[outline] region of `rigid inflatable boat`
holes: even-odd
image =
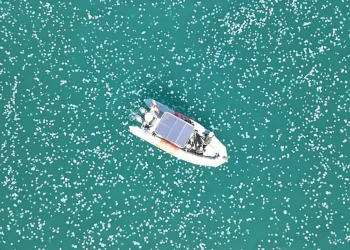
[[[130,126],[129,128],[131,133],[140,138],[176,157],[179,159],[198,165],[214,167],[217,167],[227,162],[228,160],[226,148],[216,137],[213,132],[206,129],[201,125],[187,116],[183,115],[163,104],[152,99],[146,99],[145,102],[147,106],[147,109],[140,107],[140,115],[133,116],[133,119],[137,121],[142,125],[138,126]]]

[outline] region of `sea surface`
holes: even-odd
[[[0,205],[0,250],[63,249],[237,249],[250,250],[295,249],[350,250],[350,244],[350,90],[350,2],[344,0],[304,1],[290,0],[256,1],[214,0],[202,1],[76,0],[64,1],[0,0]],[[142,105],[145,98],[153,98],[200,122],[215,133],[227,147],[230,162],[218,168],[196,166],[179,160],[140,140],[128,131],[128,126],[137,124],[129,118]]]

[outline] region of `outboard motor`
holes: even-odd
[[[144,115],[147,111],[145,108],[141,107],[140,106],[139,112],[140,110],[140,113]]]
[[[150,112],[146,112],[144,118],[145,116],[145,123],[150,126],[150,124],[151,126],[155,118]]]
[[[139,115],[135,115],[134,118],[136,121],[142,124],[143,122],[143,118]]]

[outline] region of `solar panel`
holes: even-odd
[[[165,112],[159,122],[155,130],[155,133],[165,139],[176,145],[181,148],[183,148],[186,144],[191,136],[192,132],[193,132],[194,128],[192,125],[181,119],[167,112]]]

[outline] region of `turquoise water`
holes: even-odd
[[[0,1],[0,59],[1,152],[0,249],[258,249],[350,249],[350,236],[349,103],[349,43],[350,15],[348,1],[162,1],[90,1]],[[230,162],[219,168],[205,168],[180,161],[139,140],[128,132],[129,116],[149,96],[197,120],[214,131],[227,147]]]

